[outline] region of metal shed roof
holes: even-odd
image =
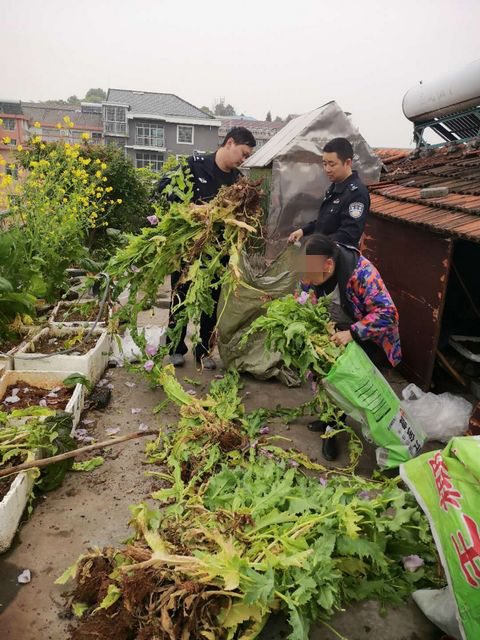
[[[286,125],[244,163],[243,167],[250,168],[256,167],[257,168],[268,166],[273,160],[277,156],[298,136],[301,136],[310,125],[331,105],[339,106],[333,101],[332,101],[310,112],[303,114],[292,120]]]

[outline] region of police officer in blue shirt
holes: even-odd
[[[292,243],[298,241],[303,237],[316,233],[325,235],[342,244],[358,247],[365,225],[366,218],[370,205],[370,199],[367,187],[362,183],[356,171],[352,171],[353,148],[350,142],[344,138],[335,138],[328,142],[323,149],[323,165],[326,175],[332,183],[327,190],[316,221],[313,221],[291,233],[288,240]]]

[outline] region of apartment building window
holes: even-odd
[[[106,106],[105,111],[105,133],[120,134],[125,135],[127,130],[126,119],[126,107],[110,106]]]
[[[164,162],[164,155],[159,153],[137,152],[136,155],[136,168],[150,168],[152,171],[159,172]]]
[[[144,123],[136,124],[136,144],[139,145],[163,148],[165,144],[164,129],[163,127],[152,124]]]
[[[177,125],[177,144],[187,144],[192,145],[194,142],[194,127],[192,126],[181,125]]]
[[[16,129],[15,123],[15,119],[11,118],[3,118],[3,123],[2,127],[3,129],[12,131]]]

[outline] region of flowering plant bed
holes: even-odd
[[[43,330],[17,352],[14,358],[14,368],[19,371],[33,370],[38,371],[53,371],[76,372],[85,376],[94,384],[99,380],[107,365],[111,343],[111,338],[104,329],[94,329],[90,337],[86,328],[79,332],[78,329],[63,327],[50,327]],[[67,353],[58,353],[66,350],[72,350]]]

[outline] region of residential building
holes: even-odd
[[[14,152],[18,145],[24,143],[28,138],[28,117],[23,113],[21,101],[12,100],[4,100],[0,99],[0,118],[3,122],[0,125],[0,155],[4,161],[0,163],[0,173],[15,174],[15,169],[11,165],[15,163]]]
[[[196,153],[204,153],[216,151],[218,144],[218,130],[221,125],[220,121],[202,111],[193,105],[173,94],[113,89],[109,89],[106,100],[103,104],[103,131],[106,144],[113,143],[123,148],[137,168],[149,167],[158,172],[169,155],[186,156]]]
[[[79,105],[69,105],[47,106],[40,103],[22,103],[23,112],[28,117],[31,134],[40,135],[45,142],[52,142],[62,140],[73,144],[82,141],[82,134],[89,133],[91,143],[98,144],[103,143],[102,109],[101,104],[86,103],[84,102]],[[67,127],[63,118],[69,118],[74,127]],[[40,127],[34,127],[34,123],[39,123]],[[62,127],[58,128],[59,123]]]
[[[241,126],[250,130],[256,139],[256,150],[262,147],[267,142],[281,129],[285,126],[285,122],[273,122],[256,120],[239,118],[230,118],[220,117],[222,123],[218,133],[218,145],[220,146],[223,141],[225,136],[232,128]]]

